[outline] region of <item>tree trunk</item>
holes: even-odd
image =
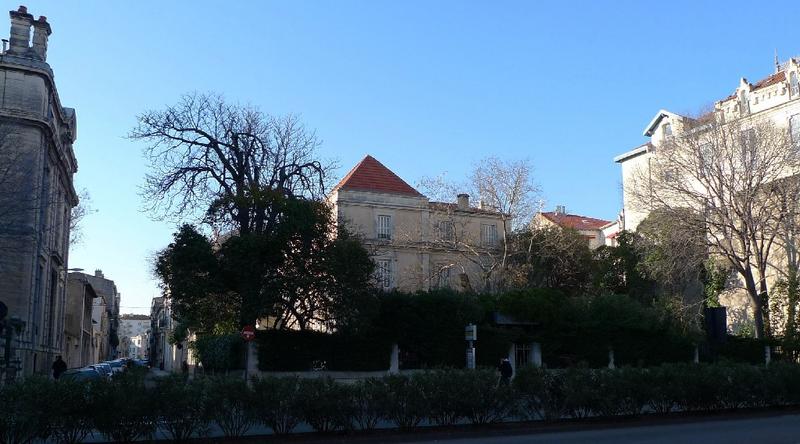
[[[761,295],[758,290],[751,269],[747,266],[744,275],[746,289],[750,297],[753,304],[754,327],[754,336],[756,339],[760,339],[764,337],[763,308],[761,300]]]

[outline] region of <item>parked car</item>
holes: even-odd
[[[114,373],[112,367],[107,363],[99,363],[88,366],[95,369],[103,376],[107,379],[111,379]]]
[[[69,369],[62,373],[59,379],[61,380],[76,381],[100,381],[106,378],[99,373],[98,369],[87,367],[83,368],[79,368]]]
[[[120,359],[116,360],[104,362],[107,364],[111,366],[113,373],[118,373],[123,372],[126,368],[126,362]]]

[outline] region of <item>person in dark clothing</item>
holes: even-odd
[[[67,365],[63,360],[61,355],[58,355],[55,361],[52,366],[53,375],[54,379],[59,379],[62,373],[67,370]]]
[[[513,375],[513,369],[510,363],[508,358],[503,358],[498,368],[500,372],[501,376],[501,382],[505,384],[509,383],[511,378]]]

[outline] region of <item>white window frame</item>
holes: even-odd
[[[497,224],[486,224],[482,223],[480,227],[482,232],[480,233],[481,239],[481,244],[484,246],[493,247],[497,245]]]
[[[379,287],[385,290],[392,288],[393,281],[392,276],[392,263],[391,259],[377,259],[375,262],[376,280]]]
[[[392,217],[393,216],[389,215],[382,214],[377,216],[376,227],[377,227],[376,234],[377,239],[392,240]]]

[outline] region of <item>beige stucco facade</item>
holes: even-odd
[[[794,58],[782,64],[776,64],[774,74],[752,85],[743,78],[732,95],[715,103],[714,108],[701,118],[712,119],[725,125],[734,124],[746,128],[759,122],[770,122],[778,128],[785,129],[794,143],[800,147],[800,59]],[[657,158],[655,154],[669,136],[682,132],[688,123],[697,127],[697,120],[661,109],[644,130],[644,135],[650,138],[648,142],[616,157],[614,161],[620,164],[623,184],[623,217],[621,221],[621,229],[635,230],[649,213],[645,205],[637,204],[633,187],[655,171]],[[732,275],[729,284],[729,290],[720,296],[720,303],[728,308],[728,329],[735,332],[746,326],[752,325],[752,302],[743,289],[743,285],[738,276]],[[780,257],[780,248],[776,247],[771,250],[770,265],[785,263]],[[767,277],[770,288],[780,274],[780,270],[773,268]],[[795,174],[787,170],[786,175]]]
[[[491,279],[487,283],[483,271],[503,241],[503,220],[499,213],[470,206],[466,197],[462,195],[460,204],[430,202],[427,197],[357,190],[338,189],[328,196],[338,224],[343,224],[362,239],[376,263],[376,279],[378,286],[388,290],[415,291],[446,287],[463,291],[471,289],[476,291],[491,290]]]

